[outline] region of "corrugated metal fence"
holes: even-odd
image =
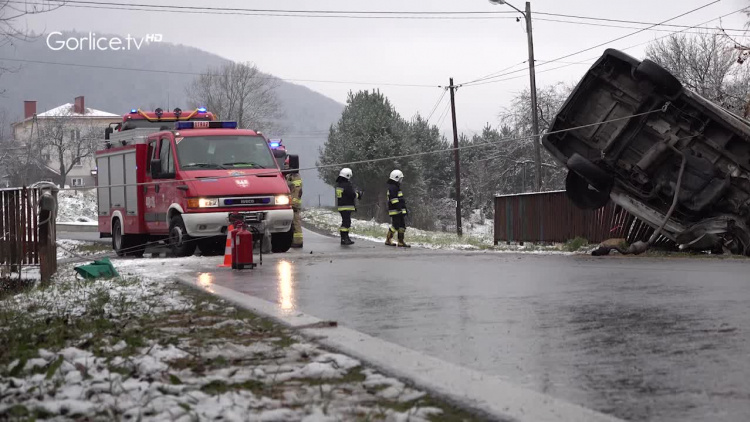
[[[56,251],[54,237],[54,212],[44,211],[39,214],[42,189],[38,188],[13,188],[0,190],[0,268],[4,274],[20,274],[24,267],[38,266],[44,278],[54,273],[56,265]]]
[[[617,205],[611,202],[601,209],[592,211],[579,209],[568,199],[564,191],[499,196],[495,198],[494,237],[495,244],[502,242],[539,242],[562,243],[580,236],[594,244],[610,238],[624,238],[630,243],[639,240],[647,240],[655,230],[636,218]]]

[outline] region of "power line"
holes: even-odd
[[[447,92],[447,89],[444,89],[441,95],[438,99],[426,120],[426,123],[429,123],[430,120],[433,115],[441,103]]]
[[[649,43],[684,32],[689,29],[693,29],[698,27],[748,9],[748,7],[744,7],[734,11],[712,19],[693,25],[647,41],[620,49],[625,50]],[[572,53],[547,61],[540,63],[539,67],[556,62],[560,62],[564,59],[605,45],[617,41],[644,31],[646,28],[626,35],[625,35],[601,44]],[[483,85],[489,83],[501,82],[519,78],[524,76],[520,76],[490,81],[484,81],[477,83],[464,83],[463,86],[472,86]],[[600,56],[583,61],[570,63],[566,65],[539,71],[536,73],[543,73],[547,71],[556,70],[576,64],[586,64]],[[667,22],[679,18],[702,8],[704,8],[721,0],[716,0],[663,22]],[[525,68],[508,72],[486,79],[494,79],[518,73],[525,71]]]
[[[608,18],[573,15],[553,13],[537,12],[534,14],[541,15],[570,18],[586,20],[603,21],[608,22],[647,25],[653,25],[669,27],[690,29],[694,27],[691,26],[674,24],[637,21],[616,19]],[[727,29],[733,31],[746,32],[746,29]]]
[[[540,65],[540,66],[571,57],[603,46],[640,33],[654,27],[671,21],[703,9],[712,5],[719,3],[722,0],[714,0],[703,5],[680,14],[676,16],[652,25],[646,28],[643,28],[627,34],[602,43],[571,53],[564,55]]]
[[[538,21],[553,22],[571,24],[599,27],[613,28],[626,29],[643,29],[635,26],[628,26],[605,24],[590,22],[573,21],[556,19],[540,18],[536,18],[533,20]],[[649,31],[662,32],[674,32],[673,29],[645,28],[645,29]],[[685,33],[689,33],[700,34],[704,32],[699,31],[688,31]],[[731,31],[742,32],[743,34],[747,32],[746,30],[724,30],[727,31]],[[719,28],[715,28],[717,29],[712,30],[719,30]],[[687,28],[688,30],[687,26],[681,26]]]
[[[64,7],[94,9],[139,11],[196,14],[257,16],[276,17],[322,18],[371,19],[399,19],[456,20],[467,19],[476,20],[499,19],[515,19],[514,17],[498,15],[512,13],[507,11],[497,12],[430,12],[394,11],[326,11],[304,10],[268,9],[228,8],[224,7],[190,6],[168,5],[137,4],[106,2],[59,0],[46,0],[59,3]],[[44,3],[31,3],[41,5]]]
[[[171,74],[199,76],[203,73],[172,70],[133,68],[112,66],[88,64],[57,62],[37,60],[6,58],[0,57],[0,61],[5,61],[52,65],[105,69],[110,70],[118,70],[138,72],[146,72],[166,74]],[[260,79],[281,80],[289,82],[326,83],[337,84],[366,85],[383,86],[406,87],[433,88],[440,88],[440,85],[414,84],[391,83],[375,82],[351,81],[325,80],[287,78],[272,76],[251,76],[256,79]]]

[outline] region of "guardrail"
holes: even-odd
[[[39,267],[42,280],[48,280],[57,268],[55,236],[55,220],[56,188],[47,187],[0,189],[0,272],[8,276],[16,275],[20,278],[24,267]]]
[[[611,238],[623,238],[630,243],[639,240],[647,240],[655,230],[612,202],[597,210],[584,210],[577,207],[568,199],[564,191],[553,191],[549,192],[495,196],[494,243],[505,242],[518,242],[563,243],[577,237],[583,238],[592,243],[598,243]],[[669,243],[668,239],[662,237],[657,243]]]

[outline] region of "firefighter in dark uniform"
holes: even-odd
[[[303,235],[301,223],[301,209],[302,203],[301,199],[302,195],[302,180],[299,174],[299,157],[296,155],[288,155],[288,167],[286,179],[291,193],[293,214],[293,220],[292,227],[293,231],[292,248],[303,248]]]
[[[406,244],[404,240],[406,228],[405,218],[407,213],[406,201],[400,187],[400,183],[403,179],[404,175],[400,170],[393,170],[390,174],[388,181],[388,190],[387,194],[388,204],[388,211],[391,218],[392,224],[388,232],[385,244],[389,246],[395,246],[408,248],[411,246]],[[393,243],[393,234],[397,234],[398,243]]]
[[[347,168],[342,168],[336,181],[336,186],[335,190],[336,194],[338,210],[340,212],[342,221],[340,228],[341,245],[347,246],[355,243],[349,237],[351,225],[351,216],[352,212],[356,211],[355,201],[362,198],[362,191],[355,191],[350,180],[353,174],[351,169]]]

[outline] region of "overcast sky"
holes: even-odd
[[[379,87],[392,101],[399,112],[407,118],[418,112],[425,116],[429,114],[441,94],[440,88],[385,86],[391,84],[446,85],[451,75],[458,84],[519,64],[509,70],[522,70],[508,76],[516,79],[459,89],[456,98],[459,132],[479,131],[487,122],[496,127],[499,113],[513,95],[528,86],[528,71],[523,61],[527,59],[527,44],[523,20],[515,22],[515,13],[492,19],[355,19],[163,13],[66,7],[54,12],[29,18],[29,27],[37,32],[74,30],[140,36],[150,33],[161,33],[166,41],[194,46],[236,61],[252,61],[264,71],[286,79],[308,79],[368,82],[364,85],[298,82],[343,103],[349,90]],[[549,64],[543,62],[635,32],[633,28],[614,28],[545,21],[539,19],[569,19],[535,14],[543,12],[649,22],[660,22],[711,2],[707,0],[533,0],[532,7],[538,85],[577,81],[588,67],[578,64],[546,71],[569,63],[583,61],[591,62],[607,47],[602,47]],[[493,6],[486,0],[381,0],[377,1],[343,0],[247,0],[201,1],[109,0],[115,2],[271,9],[389,11],[512,11],[508,6]],[[750,4],[747,0],[724,0],[669,23],[693,25],[728,14]],[[646,31],[606,45],[622,49],[664,36],[667,32]],[[725,28],[742,28],[747,18],[741,13],[736,13],[720,21]],[[643,57],[645,44],[625,50],[638,58]],[[447,96],[430,121],[438,122],[447,104]],[[446,115],[440,127],[450,131],[450,116]],[[588,21],[592,23],[637,27],[641,25]],[[522,9],[524,2],[516,0],[512,4]],[[717,19],[707,26],[716,27],[721,23]],[[76,71],[72,69],[54,69],[58,71]]]

